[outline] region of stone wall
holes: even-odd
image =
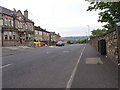
[[[3,46],[18,46],[19,45],[17,41],[14,41],[10,40],[12,41],[8,40],[10,41],[7,40],[3,42]]]
[[[118,28],[117,29],[117,33],[118,37],[117,35],[118,39],[118,54],[119,52],[118,57],[118,61],[120,64],[120,27]]]
[[[98,42],[99,40],[104,39],[106,42],[106,52],[107,54],[105,55],[116,63],[118,63],[118,60],[120,63],[120,27],[116,27],[118,28],[114,28],[110,30],[106,33],[94,38],[90,40],[90,44],[96,48],[97,48],[98,51]]]

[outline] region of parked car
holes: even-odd
[[[34,43],[36,47],[45,46],[45,43],[43,42],[38,41],[34,40]]]
[[[64,42],[60,41],[59,40],[56,44],[56,46],[64,46]]]

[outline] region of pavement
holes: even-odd
[[[115,88],[118,88],[118,65],[113,63],[113,61],[107,58],[105,57],[107,56],[102,56],[98,53],[96,49],[89,45],[86,45],[86,48],[84,52],[80,62],[77,69],[74,80],[73,79],[72,86],[70,87],[75,88],[108,88],[106,89],[114,88],[113,90],[117,90]],[[87,62],[85,61],[90,60],[92,59],[97,61],[94,62],[92,61]],[[101,64],[97,64],[98,60],[100,63]]]
[[[115,88],[118,88],[118,66],[111,61],[113,60],[110,60],[104,56],[101,56],[93,47],[88,44],[87,45],[83,44],[75,44],[71,45],[67,45],[63,47],[39,47],[25,50],[24,48],[24,52],[11,55],[3,57],[2,63],[3,81],[3,88],[72,88],[78,88],[82,90],[84,89],[82,88],[108,88],[106,89],[113,88],[113,89],[110,90],[116,90]]]

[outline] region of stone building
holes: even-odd
[[[100,52],[100,48],[101,50],[102,48],[105,53],[105,55],[116,63],[118,63],[119,62],[120,64],[120,27],[116,27],[112,29],[108,31],[108,32],[94,38],[90,40],[90,42],[92,45],[92,46],[96,47],[99,52]],[[101,41],[102,45],[100,43]]]
[[[24,16],[20,10],[16,11],[15,8],[13,11],[6,8],[0,6],[0,25],[2,32],[2,46],[10,46],[23,45],[27,45],[31,43],[34,39],[34,22],[29,19],[28,18],[28,12],[26,9],[24,12]]]
[[[61,40],[61,37],[59,33],[57,34],[56,35],[56,41],[57,41]]]
[[[55,33],[56,32],[51,32],[51,41],[57,42],[58,41],[62,38],[61,37],[60,35]]]
[[[48,45],[50,45],[50,32],[46,31],[47,30],[43,29],[39,26],[37,26],[39,27],[35,26],[34,30],[35,34],[34,32],[35,36],[34,34],[35,37],[34,37],[36,41],[40,41],[46,43]]]
[[[38,26],[39,27],[35,26],[34,29],[34,39],[37,41],[43,41],[43,29]]]
[[[34,34],[35,37],[34,37],[36,41],[40,41],[46,43],[48,45],[49,45],[50,39],[50,32],[49,32],[44,29],[40,28],[40,26],[36,26],[35,25],[34,30],[35,34],[34,32],[35,36]]]
[[[45,30],[46,29],[43,29],[43,33],[42,34],[43,40],[41,41],[47,42],[45,43],[49,44],[50,38],[50,32]]]
[[[60,35],[55,33],[56,32],[51,32],[50,35],[51,40],[50,38],[51,42],[51,45],[55,45],[60,39],[61,41],[61,36]]]
[[[37,27],[36,25],[34,29],[35,35],[34,36],[36,37],[34,37],[36,41],[40,41],[44,42],[48,45],[55,45],[55,43],[61,39],[61,36],[60,35],[55,33],[56,32],[51,32],[47,31],[44,29],[40,28],[40,26]]]

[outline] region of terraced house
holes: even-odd
[[[50,32],[45,30],[46,29],[43,29],[39,26],[35,26],[34,30],[35,28],[34,32],[35,30],[35,40],[37,41],[41,41],[47,44],[48,46],[50,42]]]
[[[24,16],[20,10],[16,11],[15,8],[13,11],[6,8],[0,6],[0,25],[2,32],[1,36],[2,40],[2,46],[11,46],[22,45],[26,45],[31,43],[34,39],[34,22],[29,19],[28,18],[28,12],[26,9],[24,12]]]
[[[44,42],[48,45],[55,45],[55,43],[61,39],[61,36],[60,35],[55,33],[56,32],[51,32],[47,31],[44,29],[43,29],[39,26],[35,26],[34,30],[35,28],[34,32],[35,30],[35,39],[36,41],[40,41]]]
[[[38,26],[39,27],[35,26],[34,31],[35,32],[34,39],[37,41],[43,41],[43,29]]]
[[[51,39],[51,43],[52,45],[56,44],[60,39],[61,41],[61,37],[58,32],[58,34],[54,33],[56,32],[52,32],[50,33]]]

